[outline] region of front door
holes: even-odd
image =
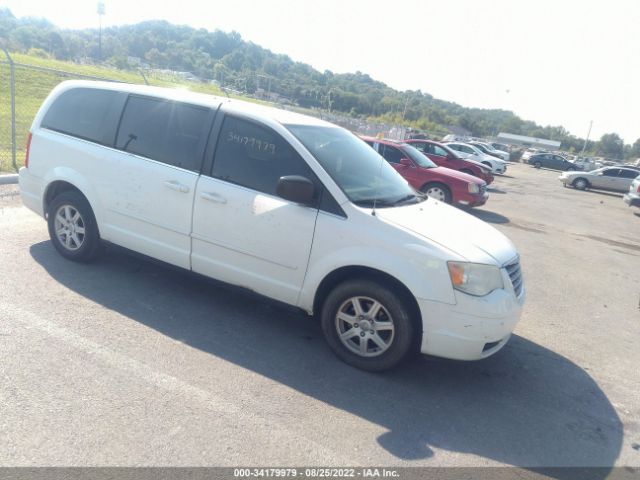
[[[295,304],[303,283],[312,244],[318,208],[293,203],[276,196],[276,186],[280,176],[301,175],[315,182],[318,193],[321,186],[305,162],[286,140],[273,130],[251,120],[227,115],[222,124],[218,137],[212,170],[202,174],[195,191],[192,242],[192,269],[196,272],[238,285],[290,304]]]

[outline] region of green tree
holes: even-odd
[[[624,142],[618,134],[614,133],[603,134],[598,143],[597,148],[597,152],[598,154],[608,158],[619,159],[623,159],[624,147]]]

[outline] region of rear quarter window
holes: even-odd
[[[119,117],[127,94],[116,91],[87,88],[76,88],[64,92],[56,98],[46,113],[40,127],[112,147],[114,141]]]

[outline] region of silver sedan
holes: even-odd
[[[633,180],[640,175],[640,171],[624,167],[614,166],[601,168],[588,172],[564,172],[559,176],[559,180],[566,186],[571,186],[575,188],[583,190],[589,188],[608,190],[623,192],[627,192]]]

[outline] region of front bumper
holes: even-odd
[[[506,173],[507,168],[506,164],[504,165],[499,165],[494,168],[493,173],[499,174],[503,174]]]
[[[634,194],[625,194],[623,198],[624,202],[631,207],[639,207],[640,209],[640,195]]]
[[[484,297],[475,297],[455,291],[457,304],[451,305],[422,299],[418,299],[423,321],[423,334],[421,346],[421,353],[457,360],[476,360],[488,357],[499,351],[506,344],[520,317],[525,297],[524,286],[518,298],[508,282],[508,287],[495,291]]]
[[[487,201],[489,196],[486,190],[483,194],[473,195],[470,194],[460,198],[456,199],[456,203],[461,206],[470,207],[475,207],[484,205]]]

